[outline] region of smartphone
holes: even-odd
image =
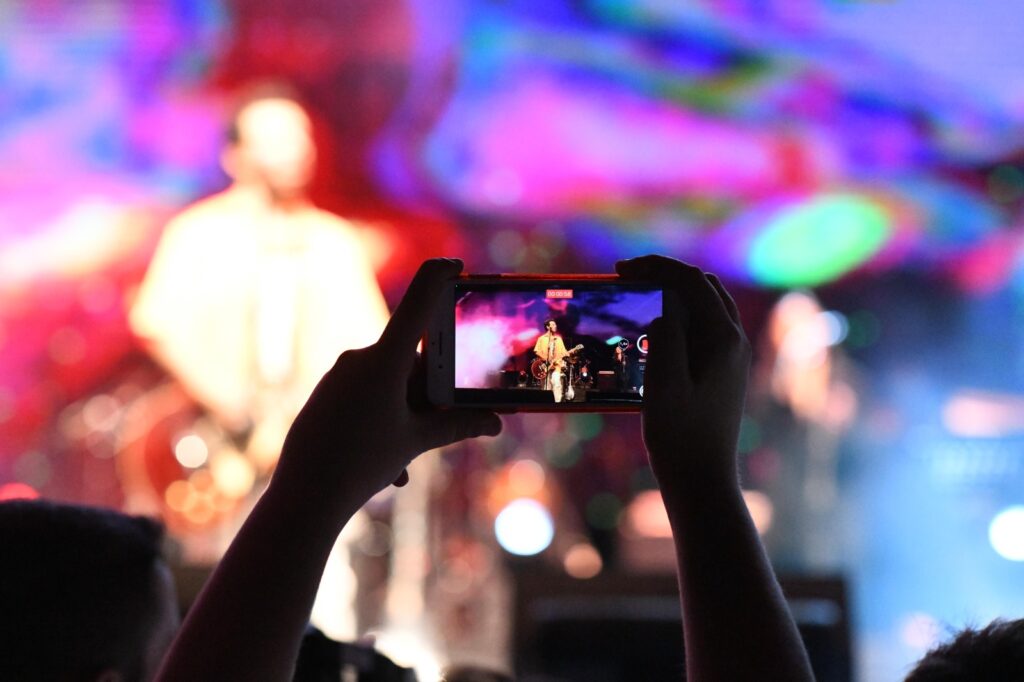
[[[581,411],[638,411],[642,404],[648,345],[647,334],[651,322],[662,314],[662,289],[656,284],[621,279],[616,275],[465,275],[449,283],[424,338],[428,400],[439,407],[484,407],[504,412]]]

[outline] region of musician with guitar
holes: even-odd
[[[545,332],[537,338],[534,348],[534,353],[542,363],[543,383],[543,389],[553,391],[555,403],[561,402],[563,396],[562,369],[568,356],[578,349],[567,350],[561,335],[557,334],[557,324],[553,318],[544,321]]]

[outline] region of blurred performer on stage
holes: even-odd
[[[232,120],[221,162],[232,182],[226,190],[190,206],[168,224],[129,315],[132,327],[149,350],[208,416],[225,442],[209,443],[208,467],[218,485],[217,458],[232,455],[233,471],[249,468],[248,480],[257,482],[248,499],[253,500],[276,463],[286,431],[313,388],[342,351],[374,344],[388,319],[388,311],[357,229],[352,223],[315,207],[307,195],[317,162],[310,119],[303,107],[287,92],[270,90],[253,94],[242,102]],[[233,532],[221,532],[212,552],[222,551]],[[332,637],[341,638],[354,634],[325,628]]]
[[[308,115],[295,100],[278,94],[255,95],[239,108],[230,128],[221,163],[233,182],[225,191],[193,204],[168,224],[130,314],[133,328],[154,355],[219,422],[234,434],[248,435],[248,449],[263,472],[274,464],[286,429],[314,386],[341,351],[374,343],[387,319],[387,309],[354,224],[312,206],[307,194],[317,160]]]
[[[772,309],[762,341],[764,346],[753,372],[753,385],[748,405],[751,418],[761,427],[761,444],[747,459],[747,479],[762,489],[774,502],[774,520],[763,540],[774,563],[789,570],[839,570],[843,548],[838,537],[840,496],[838,470],[842,442],[855,416],[858,405],[853,368],[839,347],[835,319],[810,292],[795,291],[785,294]]]
[[[568,354],[561,335],[557,334],[557,325],[554,319],[547,319],[544,323],[545,332],[537,338],[534,348],[535,355],[545,363],[544,390],[552,390],[556,404],[562,401],[562,368],[563,360]]]
[[[614,347],[613,356],[613,360],[615,369],[617,386],[620,391],[625,391],[630,388],[629,377],[629,364],[625,348],[629,346],[625,342],[621,342]]]

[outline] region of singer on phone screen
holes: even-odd
[[[557,324],[553,319],[549,319],[544,322],[545,331],[535,342],[534,352],[545,364],[546,370],[543,385],[544,390],[552,390],[556,404],[562,401],[562,368],[563,360],[568,353],[561,336],[557,332]]]

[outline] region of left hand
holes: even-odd
[[[420,453],[472,437],[500,434],[502,424],[498,416],[491,411],[462,409],[442,410],[424,406],[417,398],[423,387],[414,383],[418,361],[417,347],[446,282],[461,273],[462,261],[436,258],[422,264],[377,344],[361,349],[344,352],[321,380],[295,420],[286,438],[275,480],[293,481],[310,495],[319,493],[359,500],[360,505],[389,484],[403,485],[409,478],[404,468]]]

